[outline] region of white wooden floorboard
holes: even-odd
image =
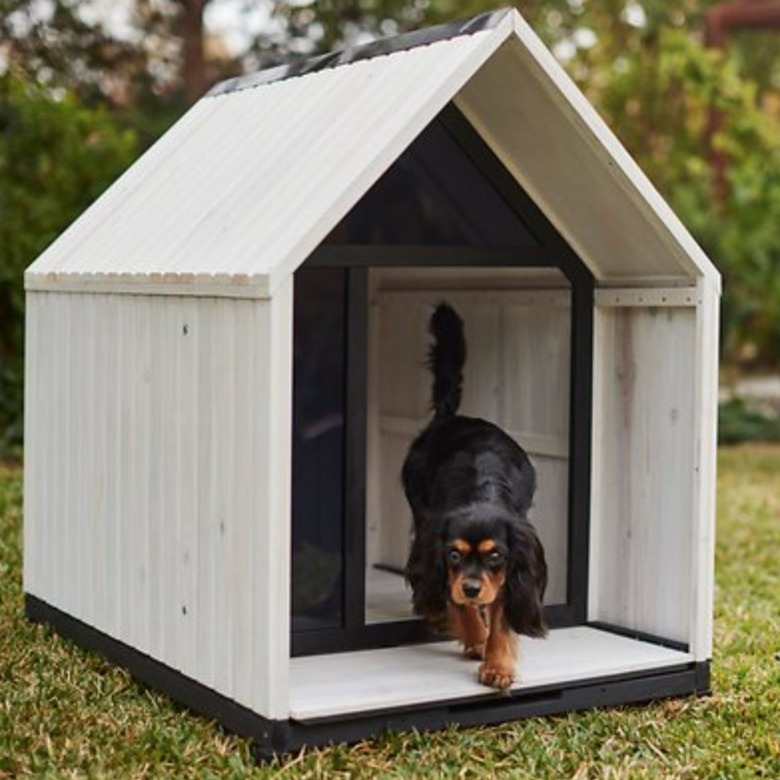
[[[424,645],[296,658],[291,660],[291,718],[306,720],[467,698],[502,695],[479,684],[476,678],[478,662],[465,659],[452,641]],[[522,653],[518,669],[520,678],[512,690],[519,690],[661,668],[692,662],[690,654],[626,638],[588,627],[574,627],[551,631],[545,640],[521,639]]]

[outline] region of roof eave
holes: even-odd
[[[720,293],[721,274],[647,176],[554,56],[519,13],[514,10],[512,17],[514,34],[577,116],[581,134],[585,134],[587,143],[598,143],[616,164],[612,168],[614,177],[624,194],[635,201],[653,230],[657,232],[685,272],[692,278],[701,277],[708,279]]]
[[[71,273],[51,272],[40,274],[28,270],[25,275],[25,289],[29,292],[51,292],[189,296],[202,297],[222,297],[252,299],[268,299],[273,295],[268,274],[153,273],[149,274],[119,273]]]

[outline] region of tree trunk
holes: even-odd
[[[182,28],[183,50],[183,80],[186,99],[190,103],[196,102],[205,92],[208,86],[206,70],[203,16],[205,7],[209,0],[181,0],[183,11]]]

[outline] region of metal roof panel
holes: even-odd
[[[122,276],[123,287],[150,284],[152,275],[160,282],[214,286],[220,282],[238,283],[247,294],[262,294],[295,269],[440,110],[511,31],[511,23],[493,29],[260,86],[204,98],[34,262],[27,272],[28,288],[68,285],[78,287],[78,277],[89,278],[93,289],[103,277],[108,286]]]
[[[668,284],[702,275],[719,282],[717,271],[603,121],[515,10],[491,15],[461,29],[441,28],[440,35],[400,40],[406,44],[341,54],[302,71],[225,85],[201,100],[33,263],[26,273],[26,288],[267,297],[295,270],[432,120],[452,100],[582,258],[601,284]]]

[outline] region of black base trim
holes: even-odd
[[[643,642],[683,652],[689,652],[689,645],[685,643],[665,638],[652,634],[602,621],[591,621],[586,624],[593,628]]]
[[[709,696],[712,694],[711,681],[711,665],[708,660],[707,662],[699,662],[695,664],[695,693],[699,696]]]
[[[503,695],[464,702],[417,708],[403,712],[371,714],[306,723],[291,723],[289,752],[295,752],[305,745],[315,746],[338,742],[353,742],[380,735],[388,731],[432,731],[450,726],[469,727],[492,725],[533,717],[547,716],[602,707],[644,703],[654,700],[696,694],[703,695],[708,691],[699,691],[696,686],[699,665],[692,664],[676,668],[651,672],[641,676],[626,676],[543,690],[529,691],[514,695]]]
[[[162,692],[186,708],[215,720],[227,730],[240,736],[250,738],[257,742],[283,745],[286,741],[285,732],[286,722],[267,719],[157,660],[29,594],[25,594],[25,612],[30,621],[49,625],[61,635],[85,649],[99,653],[112,663],[129,671],[137,681],[151,688]]]
[[[641,703],[670,697],[710,693],[710,662],[686,664],[666,669],[534,689],[515,694],[425,705],[389,712],[375,712],[308,721],[284,721],[267,719],[175,670],[31,595],[25,594],[25,609],[29,620],[50,625],[60,634],[86,649],[98,652],[115,664],[128,670],[138,681],[167,695],[190,710],[215,720],[227,730],[252,740],[254,756],[260,761],[295,752],[306,746],[319,746],[341,742],[353,742],[392,731],[416,730],[429,731],[453,725],[468,727],[496,724],[531,717],[545,716],[599,707]]]

